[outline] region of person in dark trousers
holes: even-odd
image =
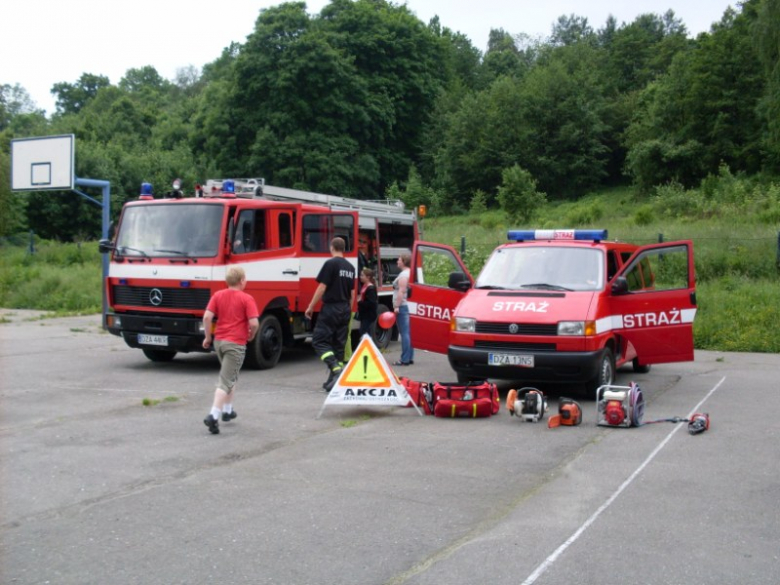
[[[352,309],[355,303],[356,269],[349,261],[344,258],[345,242],[341,237],[334,237],[330,245],[331,258],[325,262],[316,279],[319,284],[305,313],[307,318],[312,319],[314,308],[321,299],[323,304],[312,335],[312,346],[319,357],[329,368],[329,377],[322,387],[327,393],[332,389],[343,367],[344,354]]]
[[[243,291],[247,282],[244,269],[234,266],[227,269],[226,282],[229,288],[218,291],[211,297],[203,317],[204,333],[203,348],[208,349],[213,342],[220,364],[220,372],[211,411],[203,421],[212,434],[219,434],[219,418],[226,422],[236,419],[237,414],[233,407],[234,392],[240,370],[245,357],[247,343],[253,340],[259,328],[258,311],[254,298]],[[216,329],[212,339],[212,326],[215,316],[217,320]]]
[[[364,268],[360,273],[360,291],[358,295],[357,305],[358,309],[358,318],[360,322],[360,326],[359,333],[361,338],[366,333],[370,334],[372,324],[376,321],[378,309],[378,296],[376,287],[376,283],[373,270],[369,268]]]

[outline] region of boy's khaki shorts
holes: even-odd
[[[214,340],[214,347],[221,365],[218,387],[230,395],[238,379],[239,373],[245,357],[246,350],[246,346],[223,340]]]

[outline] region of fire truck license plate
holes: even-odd
[[[488,356],[488,364],[491,365],[501,366],[508,365],[533,368],[534,366],[534,355],[507,354],[503,353],[490,353]]]
[[[161,346],[168,346],[168,336],[156,335],[138,334],[138,344]]]

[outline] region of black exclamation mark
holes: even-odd
[[[364,379],[367,379],[367,374],[368,356],[364,354],[363,359],[364,375]]]

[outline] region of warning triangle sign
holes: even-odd
[[[332,404],[357,405],[395,406],[405,406],[410,403],[411,399],[402,383],[390,367],[382,354],[375,345],[370,335],[365,334],[362,338],[325,401],[317,418],[321,415],[326,406]],[[422,415],[417,406],[412,403],[420,415]]]
[[[338,380],[336,385],[351,386],[376,387],[388,387],[391,383],[391,379],[395,379],[394,373],[387,368],[381,353],[377,349],[369,336],[365,335],[356,349]]]

